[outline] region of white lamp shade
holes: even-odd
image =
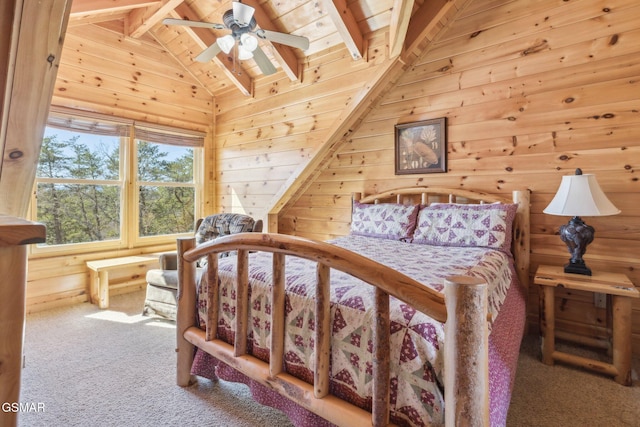
[[[241,44],[244,49],[250,52],[253,52],[258,46],[258,42],[257,38],[247,33],[243,33],[240,38]]]
[[[233,47],[235,43],[235,38],[231,35],[226,35],[217,39],[217,43],[221,49],[225,54],[229,53]]]
[[[591,174],[577,174],[575,175],[563,176],[559,189],[553,199],[543,212],[547,214],[565,216],[599,216],[614,215],[622,212],[610,202],[600,187],[596,180],[595,175]]]

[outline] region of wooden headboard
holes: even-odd
[[[513,224],[512,245],[512,253],[514,257],[518,278],[522,286],[528,290],[529,286],[530,244],[530,190],[515,190],[510,197],[500,194],[495,194],[459,189],[419,186],[421,187],[408,187],[395,189],[365,196],[361,193],[353,193],[353,199],[363,203],[393,203],[410,204],[451,203],[479,204],[500,202],[501,203],[514,203],[518,205],[516,216]]]

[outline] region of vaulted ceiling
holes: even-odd
[[[286,191],[297,191],[306,181],[299,170],[311,170],[329,156],[339,140],[352,131],[375,100],[394,83],[468,0],[242,0],[254,8],[258,28],[297,35],[309,38],[309,48],[303,51],[263,40],[258,41],[277,71],[273,76],[264,76],[253,60],[237,62],[222,53],[205,64],[194,60],[201,52],[229,31],[163,24],[165,17],[218,23],[234,3],[230,0],[51,0],[37,2],[1,1],[3,22],[0,52],[7,60],[7,75],[0,69],[0,87],[7,94],[0,103],[0,152],[13,153],[10,161],[0,162],[0,199],[12,201],[3,205],[6,213],[24,217],[27,210],[46,116],[52,106],[207,132],[224,120],[224,112],[245,101],[244,108],[251,110],[255,102],[270,100],[279,82],[292,81],[286,91],[280,91],[280,105],[263,105],[253,115],[270,108],[276,111],[293,99],[299,102],[298,89],[309,88],[320,80],[320,94],[339,91],[345,79],[331,79],[337,75],[345,76],[351,91],[356,81],[362,85],[355,96],[347,95],[345,107],[333,124],[325,129],[330,133],[319,140],[312,160],[298,167]],[[17,182],[24,191],[14,195]],[[340,70],[331,69],[338,57]],[[326,106],[326,98],[320,98],[320,106]],[[291,199],[286,193],[279,200]],[[354,67],[344,65],[352,60]]]
[[[244,0],[241,2],[254,8],[258,28],[306,37],[309,41],[309,48],[304,51],[260,38],[260,46],[279,73],[283,73],[292,81],[299,79],[307,57],[332,47],[343,46],[348,50],[354,61],[366,61],[367,34],[388,29],[390,56],[400,54],[407,37],[411,37],[410,18],[416,33],[429,22],[429,11],[435,3],[446,3],[446,0],[282,0],[278,1],[258,0]],[[170,18],[213,23],[222,23],[223,14],[232,8],[232,0],[73,0],[67,33],[82,35],[83,27],[90,24],[99,25],[119,32],[128,39],[152,40],[158,43],[208,92],[214,96],[230,90],[238,90],[246,96],[251,96],[254,80],[264,77],[253,59],[242,61],[235,59],[232,50],[230,54],[220,53],[209,62],[199,62],[194,59],[218,38],[230,33],[228,29],[222,30],[163,24],[163,19]]]

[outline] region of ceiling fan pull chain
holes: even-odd
[[[240,68],[236,69],[236,63],[238,55],[238,46],[237,42],[234,46],[233,59],[233,73],[238,74],[236,75],[241,75]]]

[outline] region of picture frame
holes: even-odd
[[[446,122],[444,117],[416,122],[395,125],[395,175],[412,174],[443,173],[447,172],[446,155],[447,151],[446,130]]]

